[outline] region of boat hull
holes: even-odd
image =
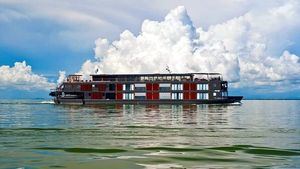
[[[57,104],[61,104],[80,105],[92,105],[111,104],[224,104],[240,102],[241,101],[243,97],[241,96],[231,96],[224,98],[220,99],[206,100],[113,100],[93,99],[80,99],[60,98],[55,98],[54,101]]]

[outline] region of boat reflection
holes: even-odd
[[[112,105],[90,106],[65,106],[68,110],[71,117],[75,115],[74,112],[85,112],[86,116],[90,116],[92,118],[86,117],[84,118],[87,119],[96,123],[97,123],[97,119],[92,117],[103,118],[118,117],[119,123],[128,123],[132,122],[132,124],[155,125],[160,125],[164,126],[169,125],[176,125],[177,127],[181,125],[187,125],[197,127],[214,126],[223,125],[228,125],[229,121],[229,117],[233,110],[241,106],[223,105],[193,105],[195,104],[189,105],[123,105],[119,105]],[[117,122],[115,118],[114,123]]]

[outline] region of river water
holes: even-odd
[[[130,169],[141,168],[170,168],[174,169],[187,168],[300,168],[300,100],[244,100],[242,104],[238,105],[147,105],[72,106],[55,105],[50,103],[38,100],[0,100],[0,168],[19,169],[52,168],[70,168],[79,169],[98,168],[109,169],[126,168]]]

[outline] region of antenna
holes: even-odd
[[[168,65],[166,65],[166,68],[167,72],[171,74],[172,73]]]

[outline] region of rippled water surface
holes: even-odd
[[[130,169],[141,168],[262,168],[300,168],[300,101],[245,101],[240,105],[159,105],[131,105],[87,106],[65,106],[49,104],[45,102],[26,100],[0,100],[0,168],[23,168],[27,169],[42,168],[100,168],[107,169],[126,168]]]

